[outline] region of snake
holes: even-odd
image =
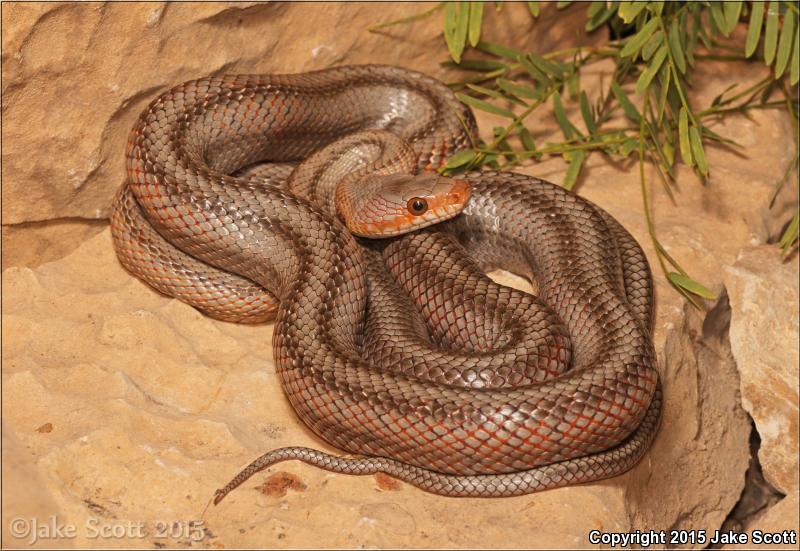
[[[258,471],[285,460],[299,460],[338,473],[362,475],[382,472],[429,492],[445,496],[506,497],[609,478],[628,471],[643,457],[659,428],[663,396],[652,339],[653,283],[647,259],[640,245],[618,221],[592,202],[550,182],[518,173],[483,169],[448,178],[438,173],[453,154],[476,145],[476,118],[444,83],[413,70],[381,65],[357,65],[293,74],[211,76],[183,83],[161,94],[144,109],[131,130],[126,147],[126,178],[112,206],[111,228],[115,250],[124,268],[156,289],[221,320],[250,323],[274,320],[273,349],[276,372],[285,396],[301,421],[342,455],[296,446],[272,450],[255,460],[215,494],[215,503]],[[534,282],[535,295],[495,284],[484,272],[500,267]]]

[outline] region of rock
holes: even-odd
[[[5,268],[16,266],[36,267],[44,263],[52,261],[62,257],[85,241],[98,233],[108,226],[107,220],[53,220],[49,221],[8,225],[3,227],[2,263]]]
[[[36,526],[50,526],[54,518],[63,523],[66,518],[43,479],[44,472],[30,459],[29,455],[21,450],[22,443],[11,431],[7,429],[4,422],[2,438],[3,457],[2,468],[3,483],[2,536],[4,548],[26,548],[47,549],[72,547],[70,539],[38,539]]]
[[[747,524],[742,532],[748,536],[747,549],[796,549],[798,545],[797,535],[800,531],[800,518],[797,513],[800,508],[800,494],[795,491],[785,497],[778,503],[764,512]],[[756,530],[770,535],[775,543],[767,544],[768,543],[753,544],[752,535]],[[724,545],[721,549],[729,550],[744,548],[740,545]],[[794,539],[790,539],[793,531]]]
[[[750,439],[750,459],[748,469],[745,475],[744,489],[736,505],[731,511],[720,528],[720,532],[742,532],[745,527],[765,511],[780,502],[785,496],[779,492],[765,480],[762,467],[758,459],[758,453],[761,443],[760,436],[756,430],[751,430]]]
[[[782,261],[780,250],[774,246],[760,245],[742,249],[733,265],[725,267],[723,276],[730,299],[732,311],[730,335],[732,349],[740,375],[743,406],[752,417],[761,438],[761,445],[758,455],[766,480],[784,494],[798,491],[798,383],[798,366],[800,362],[798,351],[798,311],[798,265],[796,261]]]
[[[659,527],[680,530],[689,530],[720,526],[739,498],[745,483],[745,474],[750,456],[748,445],[750,425],[736,392],[737,373],[728,338],[731,311],[724,293],[706,315],[689,305],[684,305],[684,317],[673,330],[668,331],[661,361],[665,405],[661,431],[646,458],[653,466],[647,473],[646,484],[631,484],[628,497],[636,524],[644,529]]]

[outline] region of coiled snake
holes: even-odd
[[[588,201],[550,183],[514,173],[473,172],[454,182],[430,172],[471,140],[476,128],[472,113],[440,82],[412,71],[387,66],[353,66],[295,75],[205,77],[176,87],[155,99],[137,120],[127,144],[127,180],[117,196],[111,221],[115,247],[124,266],[147,283],[220,319],[258,323],[278,313],[273,338],[276,369],[285,393],[300,418],[326,442],[362,458],[337,457],[307,448],[285,448],[265,454],[217,493],[217,501],[255,472],[278,461],[295,458],[338,472],[360,474],[383,472],[437,494],[465,496],[507,496],[610,477],[626,471],[640,459],[658,428],[662,398],[651,337],[652,285],[647,260],[637,243],[612,217]],[[377,178],[391,187],[369,210],[376,216],[398,206],[422,227],[447,217],[451,220],[389,240],[366,240],[354,237],[338,219]],[[494,284],[480,270],[498,267],[526,275],[538,284],[538,298]],[[356,182],[335,206],[336,180]],[[437,203],[443,194],[459,204]],[[418,177],[396,175],[417,168]]]

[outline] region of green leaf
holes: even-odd
[[[685,164],[691,166],[695,165],[693,160],[689,134],[688,118],[688,114],[684,106],[680,110],[678,130],[679,128],[679,141],[681,156]]]
[[[796,210],[790,223],[784,231],[781,237],[779,244],[785,254],[789,251],[794,243],[798,240],[798,236],[800,232],[800,209]]]
[[[664,142],[661,146],[662,151],[667,163],[667,169],[671,169],[674,164],[675,158],[675,151],[673,146],[668,142]]]
[[[449,1],[445,2],[444,21],[444,25],[443,30],[446,40],[448,40],[454,35],[457,26],[458,12],[458,7],[456,2]]]
[[[756,49],[761,35],[763,24],[764,3],[760,2],[751,2],[750,7],[751,11],[749,24],[747,33],[745,51],[745,56],[748,58],[752,56]]]
[[[716,296],[713,292],[698,282],[685,275],[675,272],[669,272],[667,275],[670,282],[679,287],[689,292],[706,299],[714,300]]]
[[[637,34],[630,38],[628,40],[624,48],[620,53],[620,57],[625,57],[634,56],[656,30],[659,26],[661,20],[660,17],[654,17],[645,24]]]
[[[468,36],[470,45],[474,47],[479,43],[480,38],[483,13],[483,1],[473,1],[468,4],[469,8],[469,15]]]
[[[561,98],[560,93],[556,92],[553,95],[554,115],[566,139],[571,139],[574,135],[582,135],[569,121],[566,115]]]
[[[663,65],[659,75],[660,93],[658,104],[657,121],[659,124],[662,122],[666,108],[669,92],[672,73],[668,65]]]
[[[794,34],[795,18],[791,13],[787,12],[783,18],[783,24],[777,50],[774,79],[779,79],[784,73],[790,57]]]
[[[552,82],[549,77],[534,64],[531,61],[528,56],[523,55],[518,58],[523,67],[531,76],[535,81],[540,83],[545,86],[550,86]]]
[[[630,24],[636,17],[647,5],[647,1],[623,1],[618,8],[618,14],[626,24]]]
[[[475,84],[471,83],[467,83],[466,86],[470,89],[479,93],[492,97],[500,99],[506,99],[501,93],[491,89]]]
[[[527,4],[530,12],[533,17],[536,18],[538,17],[540,10],[539,6],[537,1],[528,1]]]
[[[585,91],[581,91],[580,96],[580,107],[582,116],[587,129],[590,134],[595,134],[597,130],[596,122],[588,98]]]
[[[662,31],[658,30],[647,41],[642,49],[642,60],[648,61],[662,43],[664,35]]]
[[[800,25],[795,24],[796,32],[792,57],[790,64],[790,75],[789,79],[792,86],[796,85],[800,79]]]
[[[467,15],[457,2],[449,1],[445,3],[444,22],[444,34],[449,53],[455,62],[459,63],[465,46]]]
[[[649,1],[649,8],[651,12],[655,15],[659,16],[662,14],[664,5],[664,0]]]
[[[682,86],[680,82],[678,81],[676,72],[673,70],[672,81],[672,85],[669,87],[667,101],[670,111],[673,117],[677,116],[683,104],[681,100],[678,88]]]
[[[572,189],[580,173],[581,169],[586,157],[586,152],[583,150],[573,150],[564,154],[564,158],[569,160],[569,165],[562,185],[565,189],[570,190]]]
[[[493,43],[484,41],[481,41],[475,46],[480,50],[490,54],[515,60],[515,62],[522,53],[517,50]]]
[[[496,81],[499,88],[512,95],[520,98],[533,99],[537,99],[539,95],[536,90],[528,86],[520,85],[508,80],[499,77]]]
[[[556,6],[559,10],[569,6],[569,5],[573,3],[571,0],[569,1],[558,1]]]
[[[708,174],[708,167],[703,147],[697,127],[692,126],[689,130],[689,134],[692,152],[697,164],[697,166],[702,175],[705,176]]]
[[[466,45],[469,28],[470,2],[466,1],[459,2],[459,8],[458,25],[456,31],[456,40],[460,45],[462,53]]]
[[[591,4],[587,12],[587,18],[591,19],[599,13],[603,12],[606,6],[606,2],[602,0],[596,0],[591,2]]]
[[[666,57],[668,52],[667,45],[663,45],[654,56],[652,61],[642,73],[636,83],[636,90],[638,94],[642,95],[647,89],[660,68]]]
[[[681,15],[679,24],[680,36],[680,40],[683,47],[686,59],[690,66],[694,66],[694,57],[693,53],[694,45],[696,42],[696,33],[693,29],[691,36],[689,33],[689,26],[688,22],[690,13],[686,12]],[[694,42],[691,40],[694,35]]]
[[[711,15],[711,20],[712,26],[715,26],[720,32],[726,36],[730,34],[729,30],[726,33],[727,23],[722,7],[722,2],[714,1],[712,0],[709,4]]]
[[[448,159],[442,169],[450,170],[464,166],[472,162],[476,157],[476,151],[469,149],[471,150],[463,150],[456,153]]]
[[[460,93],[455,94],[463,103],[484,111],[514,119],[515,115],[510,111],[506,109],[468,95]]]
[[[619,86],[615,80],[611,84],[611,88],[613,93],[619,102],[623,110],[628,118],[637,123],[641,122],[641,115],[637,109],[630,100],[625,92]]]
[[[566,83],[569,95],[572,100],[576,99],[580,92],[580,81],[579,74],[576,70],[567,78]]]
[[[528,130],[528,129],[520,125],[518,132],[519,134],[520,140],[524,148],[529,151],[536,151],[536,146],[532,136]]]
[[[481,165],[485,164],[495,170],[499,170],[501,165],[497,162],[498,156],[497,154],[486,154],[482,161],[481,160]]]
[[[767,66],[771,66],[776,53],[777,37],[778,17],[779,9],[778,2],[772,0],[769,4],[767,13],[767,17],[765,33],[764,54],[764,60]]]
[[[593,2],[589,10],[591,12],[593,8],[597,5],[600,7],[591,15],[587,13],[589,19],[585,27],[586,31],[591,32],[607,22],[616,12],[615,7],[606,8],[606,4],[603,0],[599,2]]]
[[[527,56],[530,61],[540,70],[549,76],[558,79],[562,78],[566,71],[556,63],[547,60],[543,57],[535,53],[531,52]]]
[[[685,74],[686,70],[686,64],[680,37],[680,33],[678,25],[678,20],[674,19],[670,27],[669,36],[668,40],[670,49],[672,53],[672,57],[680,72]]]
[[[725,22],[725,26],[724,30],[727,36],[731,33],[738,23],[742,8],[743,1],[727,1],[723,3],[723,9]]]
[[[698,35],[701,41],[706,48],[710,50],[713,49],[712,41],[708,34],[704,21],[701,17],[698,24],[697,22]],[[713,19],[712,17],[708,19]]]
[[[669,172],[674,161],[674,151],[668,153],[665,149],[665,144],[659,140],[651,124],[647,123],[647,128],[648,132],[650,135],[661,165],[665,171]],[[670,155],[673,160],[670,160]]]

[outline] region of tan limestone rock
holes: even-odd
[[[740,373],[742,401],[745,408],[752,417],[761,438],[759,457],[766,480],[783,493],[798,492],[798,387],[798,368],[800,361],[798,350],[798,319],[800,308],[798,301],[798,263],[794,260],[782,261],[780,250],[773,246],[761,245],[742,249],[733,265],[726,267],[723,275],[730,298],[732,310],[730,337],[732,349]]]
[[[746,549],[798,549],[798,535],[800,531],[800,494],[795,491],[784,497],[781,501],[758,516],[745,526],[741,533],[748,536]],[[740,549],[745,548],[745,545],[728,544],[720,548],[727,550]],[[755,534],[761,543],[753,543],[754,531],[762,534]],[[770,543],[765,543],[765,537],[771,538]],[[792,543],[792,532],[794,536]]]

